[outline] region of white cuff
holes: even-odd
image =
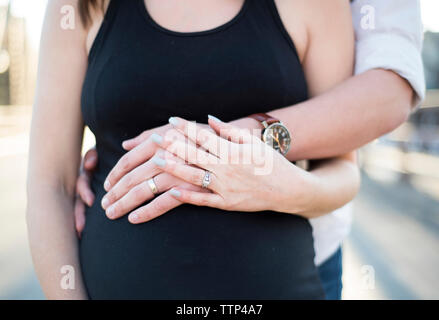
[[[409,82],[416,94],[413,105],[417,107],[425,98],[425,83],[424,72],[421,54],[419,50],[411,40],[401,35],[393,33],[376,33],[362,39],[356,43],[356,60],[355,73],[359,74],[366,71],[379,68],[394,71]]]

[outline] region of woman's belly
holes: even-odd
[[[313,261],[314,253],[311,227],[306,219],[287,214],[268,212],[247,213],[237,212],[229,212],[211,208],[182,205],[151,221],[140,225],[131,225],[125,216],[117,220],[109,220],[100,206],[100,202],[105,190],[95,184],[96,198],[93,206],[87,210],[86,223],[80,246],[80,254],[83,276],[90,298],[95,299],[305,299],[322,298],[323,294]]]

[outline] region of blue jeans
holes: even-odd
[[[318,267],[318,269],[323,288],[326,295],[326,299],[331,300],[341,300],[342,284],[342,250],[340,247],[331,257]]]

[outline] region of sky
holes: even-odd
[[[25,17],[27,21],[27,25],[32,46],[37,46],[38,45],[41,28],[45,7],[47,3],[47,0],[12,0],[12,13],[17,16],[21,16]],[[439,0],[421,0],[421,10],[424,27],[427,30],[435,32],[439,32]],[[0,0],[0,6],[8,2],[8,0]]]

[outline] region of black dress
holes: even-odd
[[[95,135],[99,162],[91,184],[97,198],[92,207],[87,209],[87,219],[80,246],[80,257],[83,275],[90,299],[319,299],[324,297],[314,262],[312,230],[308,220],[293,215],[268,211],[251,213],[229,212],[211,208],[182,205],[151,221],[140,225],[131,225],[125,216],[115,221],[109,221],[100,205],[105,177],[124,153],[121,143],[145,130],[166,124],[169,116],[177,116],[203,123],[207,123],[207,113],[226,121],[237,119],[258,112],[264,112],[298,103],[307,99],[307,87],[302,68],[293,43],[283,26],[273,0],[246,0],[238,14],[226,24],[207,31],[186,33],[175,32],[162,28],[150,17],[142,0],[111,0],[102,25],[89,55],[89,64],[82,95],[82,111],[85,122]]]

